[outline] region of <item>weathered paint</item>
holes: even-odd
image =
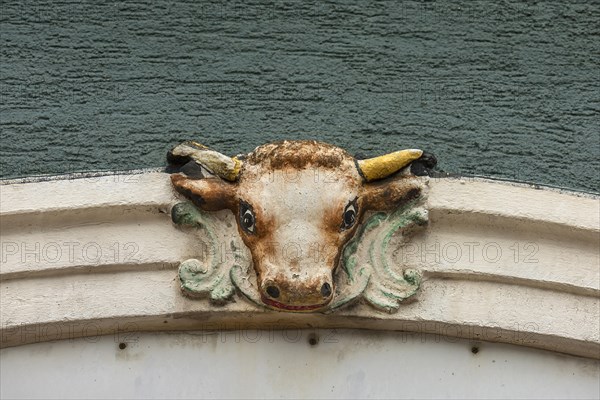
[[[199,143],[194,141],[187,141],[170,150],[167,155],[168,161],[172,163],[180,163],[186,161],[193,160],[208,169],[211,173],[229,181],[235,181],[239,174],[242,164],[240,160],[234,157],[230,158]]]
[[[233,165],[223,174],[224,156],[193,142],[185,142],[170,152],[168,158],[181,164],[192,161],[224,178],[212,177],[198,179],[180,172],[171,176],[174,187],[202,209],[209,211],[228,209],[238,216],[239,234],[251,253],[261,302],[272,308],[289,311],[307,311],[326,310],[337,290],[334,274],[344,246],[353,236],[365,216],[370,212],[380,210],[391,210],[412,200],[422,193],[425,181],[407,172],[393,176],[423,154],[421,150],[406,150],[369,160],[363,160],[364,170],[360,170],[361,161],[357,161],[344,150],[328,144],[311,141],[282,141],[261,146],[243,158],[241,171],[232,184]],[[196,263],[183,264],[186,280],[197,276],[196,269]],[[189,291],[191,287],[183,285]]]
[[[357,164],[361,173],[365,178],[369,182],[376,180],[382,179],[407,166],[411,162],[420,158],[423,154],[423,150],[413,149],[408,149],[395,152],[369,159],[363,160],[358,160]]]
[[[422,277],[420,272],[414,269],[404,269],[399,265],[390,266],[390,258],[389,243],[392,236],[400,231],[402,240],[406,240],[412,230],[427,224],[428,215],[426,210],[414,207],[416,202],[414,201],[398,209],[390,215],[382,213],[376,214],[366,223],[360,233],[349,243],[344,252],[343,265],[349,277],[357,275],[355,269],[359,266],[367,271],[361,271],[360,275],[367,274],[371,277],[361,296],[373,306],[388,312],[395,312],[403,300],[415,295],[420,286]],[[351,298],[346,298],[341,301],[351,301]]]
[[[443,341],[453,341],[460,337],[474,340],[510,343],[592,358],[600,358],[600,333],[597,325],[589,322],[599,320],[598,297],[600,293],[599,251],[600,199],[596,196],[480,179],[430,179],[426,205],[431,223],[402,246],[401,236],[392,236],[387,250],[393,263],[424,274],[416,301],[406,302],[393,314],[378,311],[362,300],[328,315],[320,313],[269,313],[240,297],[219,307],[181,295],[177,269],[181,261],[200,255],[208,240],[205,229],[180,229],[168,222],[168,209],[177,202],[168,174],[148,170],[144,173],[57,177],[50,181],[1,182],[0,237],[3,252],[0,261],[0,347],[86,336],[95,341],[99,335],[128,336],[128,330],[158,331],[220,329],[354,328],[435,333]],[[237,229],[235,216],[226,210],[204,214],[216,219],[220,232]],[[253,270],[242,271],[241,263],[233,266],[230,278],[240,277],[236,286],[257,285],[241,278],[257,276]],[[247,247],[238,239],[222,237],[241,250]],[[445,252],[458,246],[463,257]],[[362,284],[362,267],[352,277]],[[498,256],[485,250],[499,249]],[[73,252],[65,244],[74,242]]]
[[[131,333],[114,336],[68,340],[3,349],[0,353],[0,398],[5,399],[108,399],[395,399],[599,399],[600,361],[497,343],[482,343],[419,333],[332,329],[257,330],[256,326],[247,330],[152,333]],[[479,350],[476,355],[471,350],[475,345]]]
[[[250,265],[249,257],[245,249],[235,247],[235,242],[231,239],[231,233],[225,228],[219,228],[218,220],[200,211],[189,202],[182,202],[173,206],[171,213],[173,222],[183,227],[193,227],[202,229],[206,235],[208,246],[202,246],[203,260],[189,259],[181,263],[178,270],[182,290],[191,297],[209,297],[214,303],[222,303],[228,300],[233,296],[235,288],[230,277],[230,271],[234,266],[239,264]],[[221,258],[214,255],[214,250],[222,245],[229,247],[236,258]],[[248,298],[253,299],[252,294],[247,294]]]
[[[415,208],[414,201],[390,214],[384,213],[377,213],[371,216],[359,229],[355,237],[346,245],[341,258],[341,268],[336,270],[332,280],[336,283],[331,302],[327,304],[304,308],[291,306],[283,303],[274,307],[288,311],[332,311],[362,298],[375,307],[388,312],[395,312],[402,301],[416,294],[421,282],[421,272],[411,268],[403,270],[400,266],[390,264],[389,242],[393,235],[399,233],[404,237],[408,236],[411,230],[426,225],[428,218],[426,210]],[[236,241],[224,242],[224,238],[228,238],[236,232],[229,229],[208,213],[201,212],[189,202],[175,204],[172,212],[173,220],[177,225],[198,227],[205,231],[208,248],[214,249],[224,245],[230,246],[233,259],[220,259],[211,254],[202,260],[188,259],[179,265],[179,277],[183,291],[192,297],[201,297],[208,296],[214,303],[221,303],[234,298],[234,284],[244,296],[258,305],[272,304],[260,293],[256,283],[256,278],[247,249],[234,248]]]

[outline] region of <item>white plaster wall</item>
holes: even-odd
[[[0,350],[1,398],[349,398],[508,398],[597,399],[600,395],[600,361],[510,345],[494,343],[476,343],[461,339],[438,336],[403,333],[321,329],[317,330],[261,331],[256,330],[208,332],[128,334],[32,344]],[[319,338],[317,345],[310,345],[307,340],[315,335]],[[475,345],[480,350],[476,355],[471,351]],[[125,349],[118,348],[121,342],[128,344]]]

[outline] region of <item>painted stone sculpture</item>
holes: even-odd
[[[392,236],[398,233],[405,239],[414,228],[427,224],[427,212],[419,206],[423,202],[426,179],[419,176],[428,174],[435,165],[435,157],[419,150],[402,150],[371,159],[357,160],[342,149],[328,144],[312,141],[285,141],[263,145],[247,155],[231,158],[192,141],[175,146],[168,154],[172,183],[175,189],[190,201],[175,204],[171,213],[175,224],[202,230],[211,247],[229,255],[225,258],[214,252],[203,258],[186,260],[179,266],[179,276],[183,292],[190,296],[207,296],[217,303],[232,299],[237,289],[247,298],[259,305],[281,311],[306,312],[315,311],[328,312],[361,298],[377,308],[391,312],[398,309],[400,302],[416,293],[421,281],[420,272],[390,263],[388,247]],[[226,224],[218,210],[230,210],[237,224]]]

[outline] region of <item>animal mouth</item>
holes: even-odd
[[[325,307],[329,303],[324,303],[313,305],[290,305],[278,302],[274,300],[261,296],[263,303],[272,307],[288,311],[310,311],[318,309]]]

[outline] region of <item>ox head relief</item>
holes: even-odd
[[[416,176],[427,174],[435,165],[435,157],[418,149],[401,150],[370,159],[358,160],[339,147],[314,141],[284,141],[262,145],[245,156],[229,157],[196,142],[188,141],[174,147],[168,154],[174,189],[193,203],[194,209],[184,208],[207,219],[206,212],[229,210],[235,217],[238,237],[250,254],[247,261],[251,267],[248,279],[224,270],[238,271],[211,260],[211,268],[224,269],[218,276],[237,287],[250,299],[261,305],[275,310],[300,312],[327,311],[359,298],[361,294],[373,305],[388,309],[415,292],[420,282],[418,271],[399,271],[386,278],[377,273],[379,266],[385,270],[386,260],[358,260],[365,257],[378,257],[372,252],[368,255],[359,255],[365,237],[387,229],[390,237],[398,229],[414,225],[424,225],[427,219],[426,211],[416,206],[423,198],[427,178]],[[193,271],[207,260],[186,260],[179,269],[183,290],[189,294],[204,292],[215,295],[208,276]],[[392,288],[379,287],[377,280],[397,279]],[[390,297],[395,301],[377,300],[379,295]],[[233,290],[228,290],[226,298],[233,296]],[[219,223],[215,222],[214,230],[219,230]],[[174,216],[183,209],[180,205]],[[207,222],[197,224],[206,227]]]

